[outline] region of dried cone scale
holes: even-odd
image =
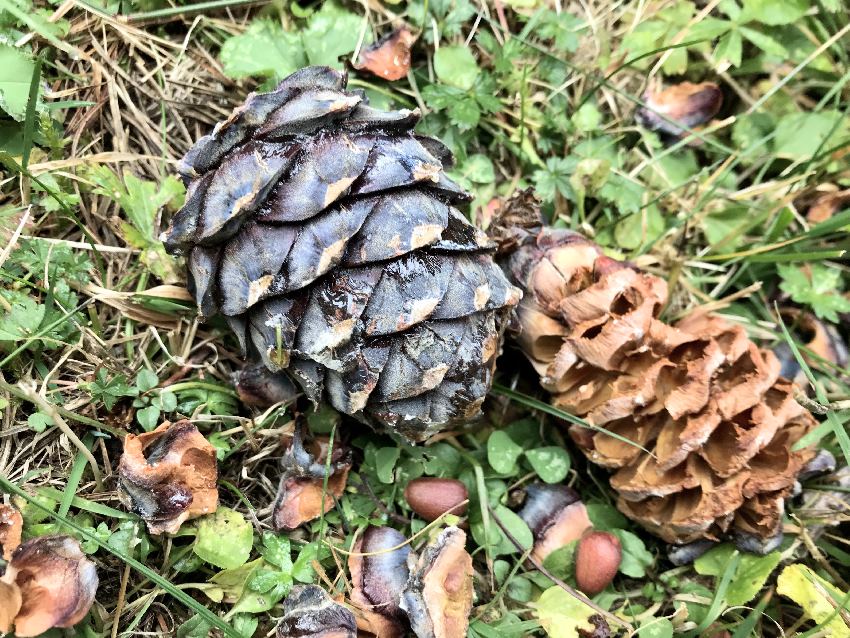
[[[247,352],[273,371],[285,370],[314,402],[325,400],[342,412],[416,440],[476,416],[489,387],[507,316],[521,296],[491,259],[492,243],[455,208],[469,197],[442,172],[452,156],[440,142],[414,134],[418,111],[380,111],[369,107],[363,93],[345,90],[346,76],[327,67],[310,67],[294,73],[270,93],[254,94],[190,150],[179,167],[189,186],[184,207],[176,214],[164,239],[169,250],[187,255],[191,288],[203,316],[223,314]]]
[[[791,451],[795,443],[815,425],[814,418],[793,399],[793,384],[779,376],[780,364],[772,353],[758,348],[740,327],[718,316],[696,312],[672,326],[657,318],[667,299],[667,285],[662,279],[605,256],[597,245],[572,231],[544,229],[524,242],[509,258],[509,272],[526,293],[518,310],[522,330],[519,341],[556,406],[639,445],[632,445],[605,433],[572,425],[571,436],[592,461],[614,471],[610,483],[617,492],[619,509],[668,542],[681,543],[733,533],[748,538],[768,539],[779,533],[785,498],[790,494],[800,469],[815,453],[810,449]]]

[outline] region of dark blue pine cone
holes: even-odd
[[[413,133],[420,113],[408,110],[385,112],[371,108],[362,92],[346,91],[346,75],[325,67],[309,67],[290,75],[271,93],[254,94],[190,150],[179,166],[188,188],[185,206],[176,214],[164,238],[169,251],[187,256],[190,288],[204,317],[222,313],[236,334],[246,355],[260,360],[271,372],[285,371],[313,402],[328,401],[335,409],[416,441],[476,417],[489,387],[507,318],[522,296],[492,261],[493,244],[455,208],[470,199],[442,170],[451,162],[451,153],[442,143]]]

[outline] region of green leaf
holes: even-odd
[[[121,522],[116,530],[107,538],[107,545],[112,548],[125,555],[136,557],[140,560],[144,561],[150,549],[150,544],[147,535],[140,528],[140,523],[136,520],[128,520]]]
[[[493,519],[490,523],[489,536],[485,534],[483,521],[479,520],[471,525],[473,538],[481,546],[489,545],[491,555],[496,556],[519,553],[517,547],[504,533],[500,527]],[[519,543],[525,549],[531,548],[534,540],[532,533],[527,524],[513,511],[502,505],[497,505],[492,509],[496,517]]]
[[[209,582],[219,587],[223,596],[224,601],[232,603],[237,601],[242,595],[251,576],[262,567],[264,563],[264,559],[256,559],[237,567],[223,570],[213,575],[209,580]]]
[[[254,21],[244,33],[227,39],[222,46],[220,56],[225,73],[232,78],[239,78],[257,76],[282,79],[308,63],[300,35],[296,33],[284,31],[279,23],[261,19]]]
[[[23,341],[37,333],[38,329],[44,318],[46,307],[30,297],[22,295],[15,295],[9,304],[11,307],[0,316],[0,342],[8,341],[13,342]]]
[[[550,638],[580,638],[580,631],[589,635],[595,635],[595,624],[589,619],[596,613],[593,609],[572,596],[559,586],[552,586],[543,593],[535,604],[535,614],[544,630]]]
[[[441,46],[434,54],[434,70],[439,80],[444,84],[464,90],[468,90],[472,88],[479,74],[480,70],[474,57],[469,48],[461,45]]]
[[[730,30],[720,38],[713,54],[718,66],[721,67],[728,65],[736,67],[740,66],[742,61],[743,42],[740,31],[736,30]]]
[[[136,415],[137,420],[144,430],[149,432],[155,429],[158,424],[161,412],[159,407],[151,405],[137,410]]]
[[[362,30],[363,20],[360,16],[341,8],[333,2],[324,2],[319,10],[310,18],[308,26],[302,33],[302,39],[307,62],[312,65],[324,65],[340,68],[339,57],[353,52],[356,47]]]
[[[309,65],[325,65],[341,69],[340,57],[354,51],[361,33],[362,18],[332,2],[324,2],[320,9],[309,17],[306,27],[300,30],[285,31],[280,23],[265,19],[255,20],[244,33],[227,39],[221,48],[220,57],[226,75],[235,78],[257,76],[280,80],[302,67]]]
[[[375,456],[376,471],[379,479],[382,483],[389,484],[393,482],[394,478],[394,471],[395,465],[399,458],[401,450],[397,447],[384,447],[377,450]]]
[[[523,549],[530,549],[534,541],[532,532],[526,523],[513,511],[502,505],[497,505],[494,509],[495,514],[499,519],[508,531],[518,542]],[[510,552],[498,552],[501,553],[511,553],[520,551],[516,547],[509,539],[505,538],[505,544],[510,546]]]
[[[213,625],[200,615],[196,614],[180,625],[176,631],[176,638],[207,638],[210,634]]]
[[[672,638],[674,634],[674,628],[672,622],[666,618],[650,618],[642,622],[640,627],[637,632],[638,638]]]
[[[330,556],[330,550],[325,546],[318,546],[315,540],[302,546],[296,559],[293,564],[292,571],[293,578],[297,581],[303,583],[309,583],[314,582],[315,576],[315,571],[312,565],[314,561],[320,561]]]
[[[27,421],[28,427],[36,433],[43,433],[48,427],[52,427],[54,424],[52,418],[48,415],[41,412],[34,412],[28,416]]]
[[[31,81],[35,67],[35,63],[24,51],[7,44],[0,44],[0,107],[15,120],[21,122],[25,119]]]
[[[619,569],[621,573],[634,578],[643,578],[646,573],[646,569],[654,563],[654,557],[646,548],[642,539],[633,533],[622,529],[611,529],[610,532],[617,536],[620,541],[622,549],[622,560]]]
[[[119,374],[109,378],[106,369],[100,367],[97,372],[95,380],[87,384],[86,387],[94,399],[101,401],[108,410],[112,410],[118,400],[125,397],[136,396],[139,392],[128,385],[125,375]]]
[[[290,543],[288,537],[270,532],[264,532],[263,537],[263,546],[261,550],[261,554],[266,561],[284,571],[291,571],[292,567]]]
[[[781,552],[772,552],[763,556],[751,554],[742,554],[736,570],[726,591],[725,599],[728,606],[737,606],[746,604],[755,597],[762,588],[773,571],[779,563],[781,556]],[[713,548],[695,561],[694,566],[698,574],[721,577],[729,563],[730,558],[735,549],[730,543],[724,543]]]
[[[574,581],[575,552],[579,541],[575,540],[566,545],[555,550],[546,556],[543,562],[544,567],[555,576],[566,581]]]
[[[249,614],[241,613],[234,616],[232,623],[233,628],[245,638],[252,638],[255,634],[259,623],[259,619]]]
[[[161,392],[158,397],[161,410],[165,412],[171,412],[177,409],[177,398],[174,393],[166,390]]]
[[[199,519],[197,525],[197,535],[193,550],[197,555],[210,564],[226,569],[230,569],[241,566],[248,560],[253,544],[253,529],[251,523],[245,520],[243,514],[226,507],[219,507],[215,513],[207,515]]]
[[[87,255],[81,251],[75,251],[66,245],[49,242],[38,238],[26,239],[20,238],[19,247],[10,254],[8,263],[17,265],[35,275],[43,277],[46,265],[49,279],[58,280],[62,283],[72,281],[83,285],[89,281],[88,271],[92,268],[92,264]],[[50,181],[45,174],[39,177],[43,181]]]
[[[627,524],[627,519],[614,506],[607,503],[588,503],[586,506],[588,516],[595,528],[602,530],[621,528]]]
[[[185,194],[185,187],[175,176],[169,176],[159,182],[142,180],[126,170],[121,178],[106,166],[98,166],[89,171],[88,176],[97,186],[94,191],[111,199],[119,204],[126,218],[120,225],[121,233],[125,242],[132,246],[143,250],[139,260],[156,276],[166,283],[174,283],[180,279],[175,260],[165,252],[164,247],[158,238],[156,223],[161,210],[165,208],[176,209],[182,204]]]
[[[850,628],[845,623],[840,615],[836,614],[836,609],[847,608],[848,596],[820,577],[805,565],[793,564],[784,568],[777,579],[777,592],[793,600],[805,611],[806,615],[818,623],[821,635],[837,638],[850,638]]]
[[[137,374],[135,380],[135,385],[139,392],[142,393],[146,392],[154,388],[160,383],[156,373],[146,368],[142,368]]]
[[[664,219],[656,206],[648,206],[640,212],[634,213],[625,217],[615,226],[614,233],[615,240],[620,247],[629,250],[634,250],[651,242],[658,238],[665,230]]]
[[[425,472],[430,475],[434,475],[442,477],[454,477],[458,472],[462,458],[459,452],[449,444],[443,442],[439,442],[424,448],[424,454],[425,460],[424,464]]]
[[[829,110],[824,110],[816,112],[793,113],[783,116],[776,125],[774,144],[775,153],[780,157],[795,160],[806,158],[811,156],[819,150],[836,146],[848,139],[848,132],[850,125],[845,115],[839,111]]]
[[[688,64],[688,53],[686,48],[682,47],[668,48],[669,54],[662,64],[662,68],[665,73],[669,75],[680,75],[686,72]],[[669,41],[667,45],[671,44]]]
[[[469,92],[454,87],[437,84],[426,85],[422,91],[422,95],[427,105],[434,110],[446,111],[453,125],[462,130],[468,130],[477,126],[480,119],[482,109],[476,97]]]
[[[571,117],[571,121],[575,125],[576,129],[582,132],[592,132],[599,129],[602,119],[602,115],[594,102],[588,99]]]
[[[541,38],[553,40],[557,50],[570,53],[577,50],[579,45],[579,32],[585,25],[583,20],[565,11],[557,12],[550,9],[543,9],[533,17],[532,21],[537,20],[533,28],[534,35]]]
[[[328,404],[322,404],[314,410],[307,413],[307,420],[310,431],[315,434],[328,434],[333,430],[334,426],[339,424],[341,417],[339,413]]]
[[[243,613],[260,613],[269,610],[287,594],[291,588],[293,580],[292,574],[277,570],[259,569],[254,572],[248,581],[246,589],[237,603],[231,610],[230,614]]]
[[[741,34],[747,39],[768,54],[783,57],[789,54],[782,44],[773,38],[759,31],[745,27],[740,27]]]
[[[709,244],[713,246],[723,242],[722,247],[727,250],[733,250],[740,246],[744,238],[744,232],[751,222],[748,206],[730,206],[719,210],[712,210],[700,220],[700,225]]]
[[[494,166],[491,159],[485,155],[481,154],[473,154],[466,159],[458,170],[461,176],[472,182],[483,184],[493,183],[496,179]]]
[[[538,475],[540,479],[547,483],[560,483],[567,475],[571,466],[571,460],[569,455],[566,450],[558,446],[549,446],[528,450],[525,454],[526,459]]]
[[[532,177],[539,195],[544,201],[553,202],[557,194],[570,199],[572,194],[569,177],[575,169],[577,162],[576,158],[561,158],[551,157],[546,160],[545,168],[535,171]]]
[[[744,161],[750,163],[755,159],[760,158],[768,153],[772,147],[772,141],[765,142],[766,137],[771,134],[775,128],[775,121],[772,115],[765,113],[754,113],[748,114],[744,113],[738,116],[732,130],[732,139],[736,146],[739,147]],[[758,154],[749,152],[757,147],[762,151]]]
[[[523,452],[522,447],[516,444],[506,432],[499,430],[492,432],[487,442],[487,455],[488,461],[492,468],[500,474],[512,474],[516,472],[516,461]]]
[[[808,272],[801,268],[790,264],[778,264],[777,268],[782,281],[779,287],[791,296],[792,300],[798,303],[808,305],[819,318],[838,323],[838,312],[850,312],[850,300],[841,294],[843,289],[840,270],[836,267],[813,263],[808,268]]]
[[[743,0],[745,16],[768,25],[781,25],[794,23],[802,17],[811,6],[809,0]]]

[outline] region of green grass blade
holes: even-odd
[[[726,592],[736,572],[741,559],[740,553],[736,549],[730,557],[727,563],[719,583],[710,607],[703,621],[695,631],[690,635],[697,636],[702,635],[715,620],[721,615],[725,601]]]
[[[122,520],[139,520],[138,516],[134,514],[116,509],[98,502],[91,501],[83,497],[74,495],[71,501],[71,506],[77,509],[107,517]],[[38,488],[39,492],[61,503],[64,492],[57,489],[45,486]]]
[[[83,454],[78,452],[75,458],[71,471],[68,476],[67,482],[64,489],[57,512],[59,516],[67,516],[74,499],[77,489],[81,481],[87,463],[87,459]],[[90,433],[84,437],[83,442],[87,449],[91,449],[94,439],[93,435]]]
[[[784,338],[797,362],[815,391],[816,397],[821,404],[828,405],[829,401],[821,384],[817,381],[782,319],[777,305],[775,305],[776,315]],[[834,410],[830,409],[827,413],[826,420],[835,436],[847,463],[850,463],[850,436],[839,420]],[[799,449],[815,443],[825,435],[826,431],[821,428],[817,428],[803,437],[795,444],[794,449]]]
[[[494,384],[492,390],[494,394],[503,396],[521,404],[557,417],[577,425],[605,434],[622,442],[629,444],[654,457],[653,453],[632,440],[598,426],[591,424],[586,421],[567,412],[529,396],[506,387],[499,384]]]
[[[43,50],[42,53],[36,57],[30,84],[28,99],[23,127],[22,158],[21,165],[23,169],[27,168],[33,144],[34,134],[36,123],[36,110],[42,66],[45,53]]]

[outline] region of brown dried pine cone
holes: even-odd
[[[684,543],[703,538],[713,539],[732,531],[767,539],[778,533],[786,499],[801,468],[814,454],[811,449],[792,451],[793,446],[816,422],[793,398],[793,384],[779,376],[780,364],[771,352],[757,348],[740,327],[719,316],[696,311],[673,326],[657,319],[668,298],[664,280],[604,255],[598,246],[572,231],[545,229],[509,257],[510,274],[526,293],[518,310],[522,329],[520,344],[538,372],[555,405],[605,431],[572,426],[569,434],[592,461],[615,471],[611,478],[621,511],[670,543]]]

